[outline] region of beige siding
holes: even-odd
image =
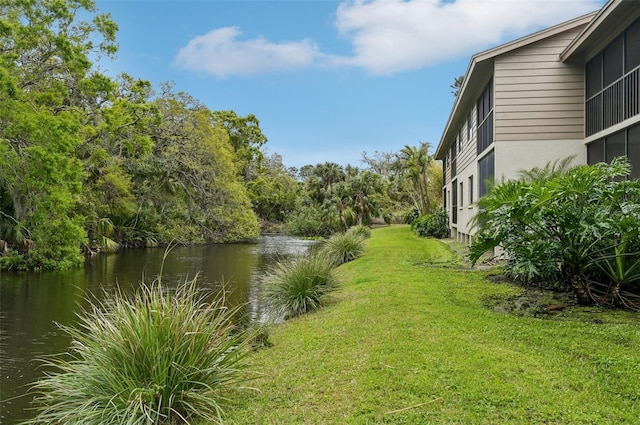
[[[584,73],[582,68],[564,64],[559,59],[559,55],[569,43],[579,32],[570,31],[510,52],[495,59],[494,88],[495,141],[513,141],[575,139],[582,138],[584,133]]]
[[[463,127],[463,142],[462,151],[458,153],[458,158],[457,169],[459,173],[475,160],[476,156],[476,149],[477,115],[474,108],[470,111],[468,111],[467,116],[471,113],[471,137],[467,138],[466,121]]]

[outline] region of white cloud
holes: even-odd
[[[385,75],[432,65],[439,62],[468,55],[529,33],[601,8],[603,0],[456,0],[452,1],[436,0],[346,0],[337,7],[335,24],[339,34],[351,42],[353,52],[352,56],[335,56],[321,52],[317,44],[309,39],[291,42],[273,43],[263,38],[240,40],[240,30],[235,27],[220,28],[194,38],[178,52],[175,63],[182,68],[210,73],[219,77],[231,75],[246,75],[300,69],[312,66],[360,67],[373,74]]]
[[[322,55],[314,42],[307,39],[301,41],[280,43],[272,43],[262,38],[258,38],[244,41],[236,39],[242,34],[237,27],[226,27],[213,30],[204,35],[198,36],[190,40],[188,44],[179,51],[175,61],[176,65],[189,70],[202,71],[221,77],[232,75],[249,75],[302,68],[310,65]]]
[[[603,2],[596,0],[458,0],[446,3],[440,0],[386,0],[368,1],[357,0],[341,3],[337,11],[336,27],[341,35],[351,40],[354,52],[352,58],[344,58],[342,62],[362,67],[375,74],[388,74],[418,68],[463,55],[468,55],[504,41],[506,37],[514,38],[547,26],[553,25],[600,8]]]

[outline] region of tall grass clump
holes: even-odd
[[[72,337],[71,356],[57,356],[45,361],[49,370],[44,378],[34,385],[39,414],[27,423],[101,424],[179,424],[197,422],[222,423],[223,405],[227,400],[224,391],[236,388],[246,379],[243,360],[248,351],[249,333],[235,326],[232,320],[235,312],[226,308],[223,300],[209,305],[196,291],[196,279],[184,283],[173,295],[163,290],[159,279],[151,284],[143,286],[135,296],[127,297],[119,291],[107,301],[94,303],[88,312],[81,316],[77,327],[63,328]]]
[[[322,247],[320,251],[322,255],[326,256],[334,266],[338,266],[342,264],[356,259],[364,253],[364,238],[355,231],[342,234],[337,234],[328,239]]]
[[[356,235],[361,237],[363,239],[367,239],[371,237],[371,230],[369,227],[362,225],[358,225],[350,227],[346,233],[352,233]]]
[[[300,256],[276,263],[265,275],[263,279],[263,296],[270,315],[275,319],[285,319],[300,315],[319,308],[322,304],[323,297],[337,287],[338,282],[332,265],[320,252],[306,256]]]

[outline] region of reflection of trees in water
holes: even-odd
[[[91,259],[84,268],[62,272],[2,274],[0,288],[0,367],[1,371],[0,402],[0,423],[16,423],[26,418],[30,397],[24,396],[28,386],[44,373],[37,359],[47,355],[64,352],[70,344],[69,337],[58,329],[56,323],[67,326],[75,324],[79,313],[88,306],[87,298],[102,299],[117,290],[132,294],[144,279],[149,283],[162,271],[162,279],[168,290],[174,290],[187,279],[193,279],[198,272],[198,289],[211,299],[217,297],[224,286],[227,290],[227,303],[230,307],[245,304],[241,312],[243,319],[260,320],[262,316],[259,293],[260,278],[272,263],[288,256],[305,253],[314,242],[278,235],[261,237],[259,244],[179,246],[172,249],[162,264],[166,250],[162,248],[140,249],[125,249],[113,254],[97,256]]]

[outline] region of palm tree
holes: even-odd
[[[408,180],[413,190],[411,196],[421,215],[431,212],[432,208],[431,196],[432,188],[429,174],[429,170],[434,160],[433,156],[429,154],[430,144],[426,142],[421,142],[419,147],[406,145],[398,154],[398,166],[403,177]]]

